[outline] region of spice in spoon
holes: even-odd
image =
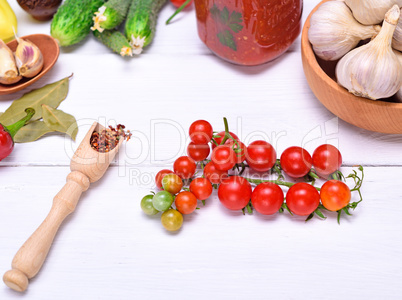
[[[91,135],[90,142],[91,148],[101,153],[106,153],[114,149],[118,144],[121,139],[128,141],[132,135],[129,130],[126,131],[124,125],[119,124],[115,128],[111,126],[99,132],[95,130]]]

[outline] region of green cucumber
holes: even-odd
[[[93,31],[94,36],[99,40],[105,45],[115,52],[121,55],[122,56],[132,56],[132,50],[130,44],[124,35],[124,34],[117,30],[113,29],[114,30],[105,30],[102,32],[97,31]]]
[[[168,0],[132,0],[129,10],[125,25],[125,33],[126,37],[130,42],[133,49],[133,54],[139,54],[142,52],[142,48],[148,45],[152,40],[155,34],[157,17],[160,10],[163,5]]]
[[[66,0],[59,8],[55,14],[51,23],[51,35],[57,40],[61,46],[69,46],[77,43],[84,39],[89,34],[92,23],[92,18],[94,13],[106,0]]]
[[[105,29],[113,29],[120,25],[124,20],[127,14],[130,5],[133,0],[108,0],[105,4],[101,6],[95,14],[94,21],[94,26],[90,29],[97,30],[101,32]]]

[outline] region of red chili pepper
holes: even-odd
[[[32,108],[28,108],[24,111],[28,114],[25,117],[13,124],[6,127],[4,126],[0,123],[0,161],[8,156],[12,151],[14,147],[14,141],[13,139],[15,135],[18,131],[20,129],[32,118],[36,111]]]

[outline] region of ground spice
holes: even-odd
[[[94,131],[91,136],[90,141],[91,148],[99,152],[104,153],[108,152],[115,148],[118,144],[121,139],[128,141],[132,135],[129,130],[126,131],[124,125],[119,124],[116,128],[110,126],[100,132]]]

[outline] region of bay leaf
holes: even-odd
[[[51,84],[46,85],[41,88],[36,89],[29,92],[25,94],[20,98],[14,101],[10,106],[0,117],[0,123],[6,126],[10,125],[16,122],[26,116],[25,109],[31,107],[35,110],[35,114],[31,120],[32,121],[42,118],[42,104],[50,105],[56,109],[62,101],[66,98],[68,92],[69,80],[70,76],[58,81]]]
[[[78,128],[75,117],[61,110],[56,109],[48,105],[42,104],[42,110],[43,120],[46,125],[52,130],[57,131],[68,134],[74,141],[78,132]]]
[[[26,125],[20,129],[14,137],[14,142],[18,143],[22,143],[31,142],[36,140],[41,137],[45,134],[51,132],[53,132],[44,122],[40,120],[36,120],[36,121],[31,122]]]

